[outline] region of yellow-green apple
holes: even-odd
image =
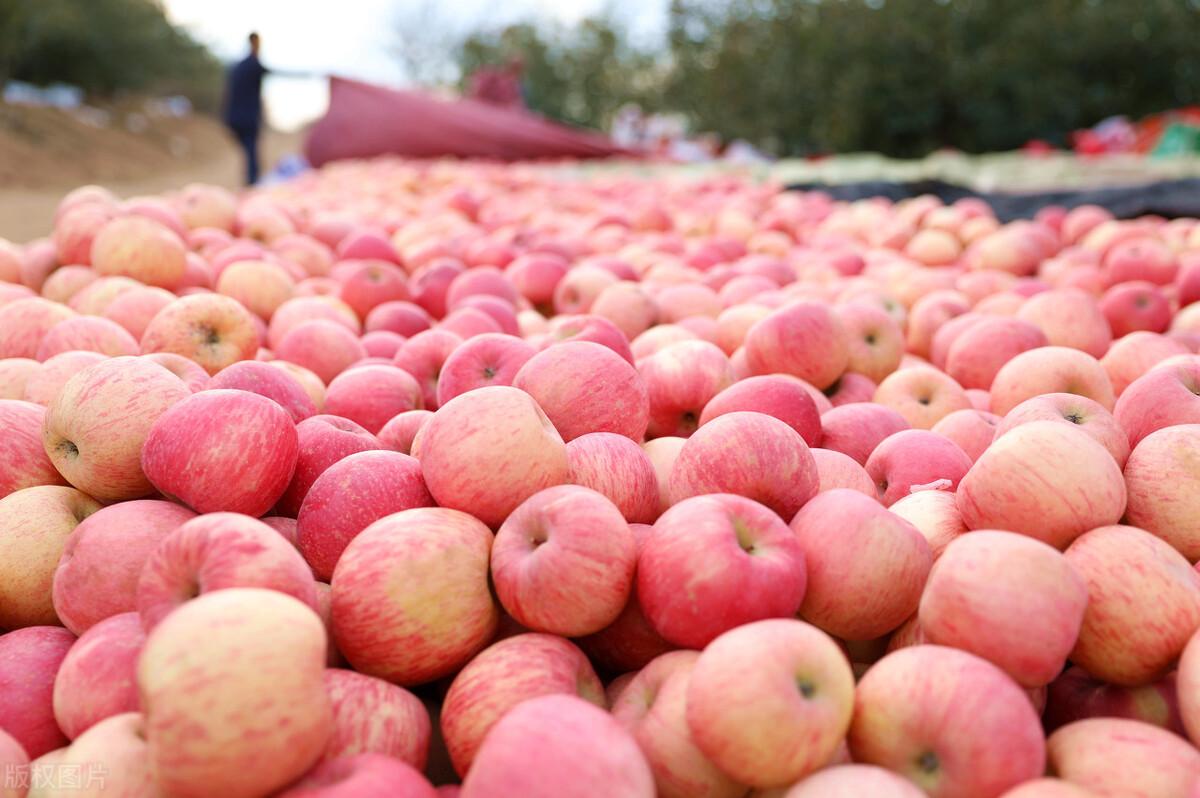
[[[92,626],[74,643],[61,663],[55,679],[53,695],[54,714],[59,727],[68,738],[73,740],[105,718],[140,709],[136,683],[136,663],[146,638],[138,613],[128,612],[110,617]]]
[[[325,671],[324,682],[331,701],[333,720],[330,739],[320,761],[326,761],[366,753],[374,753],[396,758],[420,770],[425,767],[431,737],[431,723],[429,715],[420,699],[405,689],[377,678],[347,670],[330,668]]]
[[[1146,530],[1164,540],[1193,563],[1200,559],[1200,531],[1196,521],[1200,513],[1200,424],[1181,424],[1160,429],[1142,438],[1130,455],[1124,470],[1128,501],[1125,518],[1128,523]]]
[[[30,357],[4,357],[0,362],[0,398],[9,399],[23,399],[28,381],[32,376],[40,371],[42,364]]]
[[[832,635],[853,641],[878,638],[901,625],[916,610],[933,560],[929,544],[911,524],[883,508],[877,501],[854,490],[837,489],[819,494],[797,514],[790,525],[804,553],[807,570],[807,585],[799,616]]]
[[[338,562],[332,580],[332,618],[338,648],[356,670],[403,685],[421,684],[453,673],[491,640],[498,622],[498,610],[487,583],[492,533],[481,523],[465,513],[443,508],[417,508],[387,516],[368,527],[349,543]]]
[[[1055,393],[1071,393],[1092,399],[1107,409],[1111,409],[1115,401],[1112,386],[1104,367],[1091,355],[1072,348],[1050,346],[1030,350],[1016,356],[1003,366],[997,374],[991,387],[991,411],[1002,417],[1025,400],[1044,394]]]
[[[138,612],[146,629],[150,630],[188,601],[211,592],[238,587],[271,589],[290,595],[316,611],[317,599],[312,573],[296,549],[272,528],[254,518],[230,512],[214,512],[187,521],[168,533],[149,556],[139,576],[136,595]]]
[[[351,454],[330,466],[313,483],[302,504],[297,520],[297,546],[318,579],[327,580],[332,577],[336,565],[346,547],[358,534],[380,518],[412,508],[433,506],[433,500],[425,486],[420,464],[415,458],[394,451],[374,450]]]
[[[906,327],[906,345],[908,351],[919,356],[928,357],[933,337],[939,328],[951,319],[968,312],[970,308],[970,302],[966,296],[956,291],[943,289],[931,292],[917,300],[910,309]]]
[[[378,438],[354,422],[334,415],[323,414],[310,417],[296,425],[298,451],[295,469],[287,488],[279,500],[278,509],[281,514],[295,517],[298,513],[304,500],[312,485],[323,472],[336,462],[354,453],[385,448]]]
[[[75,311],[65,305],[39,297],[29,297],[14,300],[0,306],[0,358],[36,358],[42,338],[58,323],[76,317]]]
[[[0,699],[6,711],[0,716],[0,732],[5,732],[19,743],[30,758],[35,758],[67,744],[67,739],[55,721],[53,706],[53,690],[55,678],[62,662],[75,641],[75,636],[65,629],[55,626],[32,626],[0,635]]]
[[[32,402],[44,407],[48,406],[71,377],[88,367],[105,360],[106,356],[98,352],[80,351],[67,351],[49,358],[43,363],[40,369],[29,377],[25,384],[23,399],[28,402]]]
[[[298,435],[292,417],[276,402],[248,391],[221,389],[198,392],[172,406],[156,420],[142,447],[142,466],[148,479],[163,495],[177,499],[198,512],[235,512],[257,517],[263,515],[280,499],[292,478],[298,456]]]
[[[142,352],[146,354],[164,352],[179,354],[201,365],[210,375],[239,360],[252,359],[259,345],[259,333],[252,315],[234,299],[216,294],[196,294],[177,299],[165,307],[150,321],[141,339]]]
[[[138,662],[137,678],[151,762],[160,790],[184,798],[218,795],[253,798],[279,790],[304,773],[322,755],[332,730],[331,706],[323,680],[327,641],[322,623],[312,608],[281,592],[255,588],[234,588],[210,592],[177,608],[150,633]]]
[[[777,374],[752,377],[736,382],[713,397],[704,407],[699,420],[701,426],[724,414],[741,411],[757,412],[772,416],[791,426],[811,446],[820,446],[822,420],[816,405],[804,384],[797,378]]]
[[[0,399],[0,499],[23,488],[45,485],[66,485],[65,481],[47,455],[41,441],[41,430],[44,422],[45,410],[41,405],[26,401]]]
[[[437,385],[438,405],[444,404],[454,397],[473,389],[494,385],[511,385],[522,366],[536,355],[536,350],[527,342],[514,336],[500,333],[488,333],[471,338],[454,349],[442,366]]]
[[[1130,452],[1128,438],[1112,414],[1098,403],[1085,397],[1067,393],[1055,393],[1037,396],[1026,400],[1010,410],[996,427],[995,437],[999,438],[1020,425],[1034,421],[1050,421],[1073,425],[1093,438],[1109,452],[1118,466],[1123,468]]]
[[[105,318],[90,316],[83,316],[63,320],[46,332],[37,348],[36,359],[43,361],[62,353],[72,351],[94,351],[110,357],[139,355],[138,341],[119,325]]]
[[[1072,722],[1093,717],[1118,717],[1146,722],[1174,732],[1182,736],[1186,735],[1183,708],[1188,701],[1178,689],[1176,673],[1172,673],[1153,683],[1137,687],[1125,687],[1104,682],[1094,678],[1081,668],[1072,666],[1048,685],[1046,706],[1042,722],[1049,733]],[[1179,677],[1186,684],[1183,664],[1189,660],[1186,647]]]
[[[684,499],[661,516],[643,544],[637,564],[637,593],[644,612],[654,629],[667,640],[679,646],[699,648],[727,630],[753,621],[794,615],[803,601],[807,579],[804,554],[796,536],[772,510],[752,500],[728,494],[715,494]]]
[[[1052,346],[1073,348],[1086,352],[1094,358],[1102,358],[1113,340],[1112,332],[1098,301],[1093,295],[1077,288],[1065,288],[1041,292],[1025,301],[1017,312],[1017,319],[1034,324],[1043,331]]]
[[[182,524],[194,518],[195,513],[177,504],[155,500],[135,500],[100,508],[81,522],[68,537],[54,573],[52,591],[54,608],[61,622],[75,634],[81,634],[106,618],[137,610],[137,582],[146,561],[164,538]]]
[[[615,432],[640,442],[646,433],[651,407],[646,383],[636,369],[608,347],[588,341],[569,341],[546,348],[527,361],[513,377],[512,385],[530,394],[537,402],[566,441],[591,432]]]
[[[1177,735],[1155,726],[1134,720],[1115,718],[1092,718],[1069,724],[1052,733],[1046,743],[1049,771],[1063,779],[1092,791],[1097,795],[1127,798],[1150,798],[1154,796],[1188,798],[1200,778],[1200,752]]]
[[[1129,384],[1117,402],[1114,415],[1128,436],[1130,445],[1135,448],[1142,439],[1155,431],[1169,426],[1200,423],[1200,359],[1194,358],[1157,365]]]
[[[987,317],[972,325],[960,334],[949,347],[945,361],[946,372],[966,389],[990,389],[996,374],[1004,364],[1017,355],[1028,350],[1048,345],[1048,338],[1039,328],[1028,322],[1006,317]]]
[[[692,667],[686,691],[686,717],[693,741],[702,753],[727,775],[742,783],[758,787],[773,787],[791,784],[830,762],[850,725],[854,701],[854,681],[849,662],[833,640],[813,626],[797,620],[775,619],[752,623],[727,631],[707,645]]]
[[[393,364],[407,372],[417,380],[421,388],[425,408],[435,410],[440,406],[438,400],[438,389],[441,372],[447,360],[463,341],[462,337],[440,328],[417,333],[407,340],[393,358]]]
[[[659,307],[654,298],[640,284],[629,281],[621,281],[604,288],[596,298],[590,309],[590,314],[606,319],[614,325],[629,339],[635,338],[659,322]]]
[[[995,437],[997,427],[1001,421],[1000,417],[987,411],[971,408],[950,413],[933,426],[932,432],[942,436],[957,444],[968,456],[973,463],[991,443]]]
[[[179,236],[167,227],[143,216],[129,215],[112,219],[99,228],[91,244],[90,263],[97,274],[127,276],[145,284],[170,289],[176,288],[184,277],[186,248]]]
[[[1079,537],[1066,551],[1067,560],[1088,584],[1089,601],[1080,633],[1069,659],[1096,678],[1119,685],[1133,687],[1157,681],[1171,668],[1200,624],[1200,577],[1184,557],[1159,538],[1143,530],[1128,526],[1111,526],[1095,529]]]
[[[952,540],[934,566],[920,600],[919,624],[929,642],[969,651],[997,665],[1027,689],[1045,686],[1061,672],[1078,636],[1089,598],[1086,583],[1059,551],[1044,543],[1016,533],[997,531],[976,531]]]
[[[894,651],[872,666],[856,685],[853,720],[848,737],[851,755],[856,762],[883,766],[910,779],[931,796],[998,796],[1009,788],[1043,775],[1047,755],[1039,718],[1027,694],[1003,670],[972,654],[943,646],[917,645]]]
[[[1191,352],[1184,344],[1166,336],[1151,332],[1138,331],[1130,333],[1115,341],[1100,362],[1108,374],[1115,394],[1119,399],[1129,385],[1159,363],[1177,355],[1186,355]]]
[[[497,527],[524,500],[538,491],[570,480],[565,444],[552,423],[530,395],[514,387],[492,386],[462,394],[441,407],[422,430],[419,457],[427,486],[438,505],[469,512],[489,526]]]
[[[101,505],[90,497],[73,488],[62,486],[35,486],[16,491],[0,500],[0,628],[13,629],[38,625],[59,624],[52,598],[54,572],[70,535],[80,522],[99,509]]]
[[[387,422],[379,432],[377,437],[383,446],[403,454],[411,454],[413,442],[417,434],[434,414],[432,410],[418,409],[399,413]]]
[[[851,302],[834,308],[833,312],[843,328],[848,355],[847,370],[867,377],[877,383],[898,368],[905,346],[904,335],[899,324],[883,309],[863,302]]]
[[[402,798],[438,798],[439,794],[418,769],[396,758],[380,754],[366,753],[323,761],[286,789],[272,795],[276,798],[369,798],[373,796],[396,796]]]
[[[929,544],[935,563],[950,542],[960,535],[968,531],[957,508],[956,498],[953,492],[942,490],[926,490],[916,492],[901,498],[889,507],[889,511],[909,522],[919,531]]]
[[[817,469],[818,479],[818,492],[824,492],[836,489],[849,489],[857,491],[877,500],[877,490],[874,482],[864,468],[847,455],[836,451],[820,448],[814,448],[810,451]]]
[[[295,297],[281,304],[272,315],[268,323],[267,345],[276,350],[286,334],[299,325],[309,321],[323,320],[335,322],[357,336],[361,331],[360,321],[353,310],[338,298],[323,295]]]
[[[188,388],[190,392],[194,393],[205,388],[210,377],[203,367],[184,356],[172,353],[163,352],[140,356],[142,360],[158,364],[179,378]]]
[[[357,336],[340,323],[324,319],[301,322],[287,332],[275,347],[275,355],[279,358],[307,368],[327,384],[352,365],[367,356],[366,350]]]
[[[716,346],[705,341],[688,340],[670,344],[659,351],[638,361],[638,370],[643,378],[649,399],[650,417],[646,433],[648,437],[678,436],[687,437],[697,429],[703,409],[715,396],[735,382],[733,370],[728,357]]]
[[[918,429],[929,429],[941,419],[953,411],[973,407],[964,390],[953,378],[931,366],[919,365],[909,368],[904,368],[890,375],[879,384],[874,394],[873,401],[900,414],[911,427]]]
[[[634,536],[619,509],[601,493],[579,485],[561,485],[541,490],[520,504],[499,528],[491,552],[491,574],[497,595],[504,609],[519,623],[529,630],[571,637],[587,635],[603,629],[619,617],[629,598],[638,554]]]
[[[821,447],[844,454],[864,466],[871,454],[884,439],[911,426],[905,418],[894,409],[871,403],[854,403],[829,410],[820,417],[822,428]]]
[[[663,655],[648,664],[635,675],[613,704],[612,716],[632,735],[653,771],[658,795],[664,798],[691,798],[696,795],[714,798],[742,798],[747,790],[746,785],[739,784],[714,765],[696,746],[687,723],[687,693],[691,672],[699,653],[694,651],[675,651]]]
[[[1144,281],[1136,281],[1115,285],[1107,290],[1100,300],[1099,306],[1111,329],[1114,339],[1119,339],[1136,331],[1165,332],[1169,326],[1172,315],[1170,300],[1160,287]]]
[[[1070,782],[1059,779],[1046,777],[1028,781],[1004,793],[1000,798],[1097,798],[1097,794]]]
[[[1025,534],[1061,549],[1087,530],[1118,522],[1126,508],[1126,487],[1120,469],[1107,450],[1091,436],[1071,425],[1053,421],[1032,421],[1016,427],[996,439],[970,469],[958,487],[957,504],[964,522],[969,529],[1001,529]]]
[[[862,798],[867,795],[876,798],[920,798],[926,794],[913,783],[887,770],[873,765],[843,764],[827,768],[804,779],[783,794],[780,798]]]
[[[206,389],[231,389],[251,392],[265,397],[274,401],[289,413],[294,422],[298,423],[318,412],[311,398],[296,378],[286,372],[259,361],[242,361],[224,368],[210,379],[206,385]]]
[[[339,416],[355,422],[373,434],[378,433],[389,420],[400,413],[423,408],[422,390],[414,377],[402,369],[389,365],[365,365],[346,370],[332,380],[327,387],[324,409],[327,414]]]
[[[656,795],[654,776],[635,740],[610,714],[572,695],[543,695],[524,702],[499,719],[479,749],[474,765],[466,775],[461,792],[462,798],[484,798],[503,795],[530,798],[578,798],[599,792],[610,798],[652,798]]]
[[[744,345],[749,368],[753,374],[785,373],[801,378],[820,389],[828,387],[848,368],[850,355],[847,331],[828,306],[813,301],[800,301],[776,310],[755,324],[747,333]]]
[[[972,467],[971,458],[952,440],[934,432],[922,429],[908,429],[892,434],[878,444],[867,460],[864,467],[876,487],[879,500],[887,507],[911,493],[924,489],[943,489],[954,491]]]
[[[643,449],[626,436],[609,432],[596,432],[583,435],[569,442],[566,448],[570,470],[570,481],[598,492],[608,498],[630,523],[652,523],[658,517],[660,496],[658,479],[653,462]]]
[[[526,633],[503,639],[482,651],[464,667],[453,680],[444,700],[440,722],[442,734],[455,770],[462,776],[469,772],[482,743],[496,724],[518,704],[537,697],[554,694],[577,696],[600,707],[606,706],[604,689],[586,657],[574,644],[560,637],[535,633]]]

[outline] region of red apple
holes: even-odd
[[[701,426],[724,414],[741,411],[751,411],[773,416],[792,427],[810,447],[820,445],[822,420],[815,403],[801,381],[786,375],[766,375],[740,380],[714,396],[704,407],[699,420]]]
[[[381,441],[353,421],[332,415],[317,415],[304,420],[296,426],[298,449],[295,470],[287,487],[278,503],[278,509],[282,514],[294,517],[298,514],[304,499],[314,482],[327,468],[345,457],[358,452],[386,448]]]
[[[159,311],[148,324],[141,340],[141,351],[146,354],[164,352],[178,354],[195,361],[210,374],[214,374],[229,365],[240,360],[252,359],[259,345],[259,335],[253,316],[237,300],[216,294],[197,294],[179,298]]]
[[[54,682],[53,702],[55,717],[59,727],[67,737],[73,740],[104,719],[127,712],[137,712],[140,705],[135,680],[137,659],[147,638],[137,613],[129,612],[110,617],[88,629],[72,646],[60,666]]]
[[[33,626],[0,635],[0,699],[6,711],[0,717],[0,732],[6,732],[21,746],[30,758],[36,758],[67,744],[67,739],[56,723],[53,708],[54,683],[61,664],[75,641],[75,636],[60,626]]]
[[[330,668],[325,671],[324,682],[331,701],[333,720],[331,736],[320,761],[325,762],[362,754],[379,754],[401,760],[417,769],[424,769],[432,730],[429,715],[419,698],[403,688],[373,677],[346,670]]]

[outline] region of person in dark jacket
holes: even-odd
[[[258,140],[262,119],[262,104],[261,95],[262,79],[269,72],[258,59],[260,36],[252,32],[248,37],[250,53],[230,69],[227,82],[225,102],[225,121],[244,151],[246,170],[246,185],[252,185],[257,182],[259,175]]]

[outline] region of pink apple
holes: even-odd
[[[1166,332],[1172,315],[1170,303],[1164,291],[1151,283],[1140,281],[1115,285],[1106,292],[1100,301],[1100,308],[1111,328],[1115,340],[1136,331]]]
[[[1103,264],[1105,276],[1109,286],[1136,280],[1141,280],[1163,285],[1171,283],[1175,278],[1178,267],[1178,263],[1170,248],[1164,243],[1149,236],[1132,235],[1114,243],[1105,255]]]
[[[970,304],[966,296],[956,291],[943,290],[932,292],[918,299],[910,309],[906,333],[906,342],[908,351],[919,356],[928,357],[932,340],[938,329],[950,319],[969,312]]]
[[[593,266],[582,266],[570,270],[557,284],[554,293],[553,305],[557,314],[587,314],[595,300],[603,290],[618,281],[618,277],[608,270]]]
[[[677,436],[687,437],[699,427],[699,420],[705,406],[717,395],[736,381],[729,360],[721,350],[711,343],[700,341],[683,341],[670,345],[638,362],[638,368],[648,393],[650,412],[649,424],[645,434],[649,437]]]
[[[517,337],[497,333],[488,333],[474,337],[455,348],[443,364],[437,384],[438,404],[443,404],[463,392],[491,385],[512,385],[515,377],[524,364],[536,355],[534,347]]]
[[[1195,455],[1200,445],[1200,424],[1186,424],[1162,428],[1148,435],[1137,444],[1125,465],[1124,475],[1128,494],[1128,504],[1125,516],[1126,521],[1151,533],[1164,540],[1191,562],[1200,561],[1200,535],[1196,523],[1200,507],[1200,465]]]
[[[304,499],[316,479],[333,464],[345,457],[358,452],[386,448],[381,441],[353,421],[332,415],[317,415],[304,420],[296,426],[298,449],[295,469],[288,485],[278,503],[278,509],[282,514],[294,517],[298,514]]]
[[[379,330],[364,334],[360,339],[368,356],[385,358],[389,363],[407,339],[403,336],[386,330]]]
[[[67,739],[56,723],[53,708],[54,683],[61,664],[75,641],[74,635],[59,626],[32,626],[0,635],[0,697],[6,710],[0,717],[0,732],[6,732],[21,746],[30,758],[36,758],[67,744]]]
[[[404,454],[411,454],[413,442],[417,434],[434,414],[431,410],[418,409],[400,413],[388,421],[379,432],[378,439],[385,447]]]
[[[1133,720],[1113,718],[1093,718],[1072,723],[1057,730],[1047,739],[1048,766],[1051,772],[1098,795],[1128,796],[1189,796],[1200,777],[1200,752],[1176,735],[1152,725]]]
[[[1129,385],[1159,363],[1175,356],[1189,354],[1190,350],[1181,342],[1156,333],[1138,331],[1131,333],[1116,341],[1100,361],[1108,374],[1115,394],[1119,398]]]
[[[882,768],[873,765],[843,764],[827,768],[801,781],[784,794],[781,798],[857,798],[868,795],[877,798],[920,798],[926,794],[910,781]]]
[[[704,407],[699,420],[701,426],[724,414],[739,411],[753,411],[772,416],[786,423],[802,436],[809,447],[819,445],[821,441],[821,419],[814,401],[800,380],[784,375],[766,375],[740,380],[714,396]]]
[[[905,496],[922,489],[945,489],[954,491],[972,466],[971,459],[956,443],[932,431],[914,429],[897,432],[880,442],[867,460],[865,469],[876,485],[879,499],[884,505],[889,506]]]
[[[437,798],[440,794],[417,769],[398,759],[381,754],[365,753],[322,761],[299,780],[283,791],[272,794],[277,798],[369,798],[373,796],[402,796],[406,798]]]
[[[895,372],[882,381],[876,390],[873,401],[900,414],[912,428],[928,430],[949,413],[972,406],[962,386],[949,376],[930,366],[916,366]]]
[[[632,340],[654,326],[659,320],[659,306],[653,297],[637,282],[621,281],[604,288],[592,304],[590,311],[592,315],[606,319],[619,329],[627,339]]]
[[[36,356],[38,360],[44,361],[56,355],[70,351],[94,351],[112,357],[125,355],[130,356],[139,354],[139,343],[119,325],[104,318],[84,316],[63,320],[47,331],[39,344]]]
[[[875,484],[864,468],[847,455],[833,450],[815,448],[810,450],[817,468],[818,478],[818,493],[841,488],[855,490],[873,499],[878,498]]]
[[[357,336],[361,331],[359,321],[353,310],[338,298],[323,296],[314,296],[296,297],[285,302],[276,309],[269,320],[267,342],[270,347],[277,349],[286,335],[301,324],[311,321],[321,320],[334,322]]]
[[[42,364],[31,358],[8,357],[0,360],[0,398],[21,400],[25,395],[27,384],[31,377],[40,372]]]
[[[298,380],[282,370],[257,361],[243,361],[224,368],[210,379],[206,387],[210,389],[232,389],[246,391],[263,396],[274,401],[287,412],[296,423],[316,414],[317,408]]]
[[[845,454],[864,466],[879,443],[891,435],[910,428],[908,421],[896,410],[872,403],[854,403],[830,410],[820,417],[823,430],[821,447]]]
[[[367,356],[366,350],[359,339],[353,333],[337,322],[320,319],[301,323],[285,334],[275,348],[276,357],[309,369],[327,384],[352,365]]]
[[[0,358],[36,358],[42,338],[60,322],[76,317],[76,313],[67,306],[38,297],[28,297],[14,300],[0,306]]]
[[[45,408],[31,402],[4,399],[0,399],[0,499],[20,489],[42,485],[62,485],[67,484],[46,453],[42,444],[41,433],[45,415]]]
[[[403,688],[373,677],[346,670],[330,668],[325,671],[324,682],[330,698],[333,714],[333,728],[321,762],[363,754],[381,754],[401,760],[415,768],[424,769],[427,757],[431,733],[430,717],[420,699]]]
[[[786,373],[803,379],[820,389],[824,389],[834,382],[848,367],[850,354],[847,332],[827,306],[812,302],[799,302],[777,310],[754,325],[746,335],[745,346],[748,364],[753,374]]]
[[[905,348],[904,335],[899,324],[883,309],[859,301],[834,307],[834,314],[843,327],[849,356],[847,370],[867,377],[876,383],[897,369]]]
[[[1011,409],[996,428],[994,437],[998,438],[1021,425],[1034,421],[1051,421],[1072,425],[1086,433],[1103,446],[1111,455],[1119,467],[1124,467],[1130,451],[1127,437],[1113,416],[1099,404],[1087,398],[1067,393],[1055,393],[1037,396],[1027,400]]]
[[[832,406],[836,407],[841,405],[871,401],[878,387],[876,383],[866,376],[851,372],[847,372],[825,391]]]
[[[943,418],[932,428],[932,432],[948,439],[959,446],[974,463],[995,438],[997,428],[1001,421],[1000,417],[988,412],[972,408],[953,412]]]
[[[393,364],[407,372],[417,380],[421,387],[424,405],[428,409],[435,410],[439,407],[438,394],[438,386],[442,369],[450,356],[464,341],[461,337],[445,330],[438,329],[417,333],[407,340],[393,358]]]
[[[53,702],[55,717],[59,727],[67,737],[73,740],[104,719],[127,712],[136,712],[140,705],[135,680],[137,659],[147,638],[137,613],[130,612],[112,616],[94,625],[77,640],[61,663],[54,684]]]
[[[237,260],[221,270],[215,284],[215,291],[219,294],[233,298],[261,319],[269,320],[277,309],[294,295],[295,285],[293,277],[281,266],[265,260]]]
[[[41,368],[26,381],[23,397],[26,401],[35,403],[44,407],[51,403],[71,377],[88,367],[105,360],[106,356],[98,352],[82,351],[67,351],[49,358],[43,363]]]
[[[917,492],[901,498],[889,507],[889,511],[909,522],[919,531],[929,544],[935,561],[939,558],[947,546],[960,535],[968,531],[958,510],[954,493],[946,490],[926,490]]]
[[[583,435],[568,443],[566,449],[570,471],[570,481],[598,492],[613,502],[629,523],[651,523],[658,517],[660,496],[658,480],[652,460],[638,445],[625,436],[608,432],[597,432]]]
[[[1092,399],[1107,409],[1114,407],[1114,395],[1112,385],[1104,368],[1094,357],[1073,348],[1051,346],[1030,350],[1014,357],[997,373],[991,388],[991,412],[1003,416],[1020,403],[1035,396],[1051,393],[1071,393]]]
[[[945,363],[946,372],[965,388],[986,390],[990,388],[996,374],[1004,364],[1020,353],[1050,344],[1047,337],[1039,328],[1029,322],[1003,317],[989,317],[981,320],[962,332],[949,347]]]
[[[146,328],[141,340],[142,352],[147,354],[165,352],[181,355],[195,361],[212,375],[238,360],[252,359],[259,345],[259,334],[252,315],[236,300],[216,294],[198,294],[177,299],[155,315]]]
[[[328,384],[324,409],[327,414],[341,416],[357,423],[372,433],[378,433],[389,420],[400,413],[421,408],[423,403],[421,387],[408,372],[390,365],[368,365],[349,369],[336,377]]]
[[[1200,423],[1200,358],[1168,364],[1162,364],[1151,369],[1131,383],[1122,394],[1113,412],[1117,421],[1128,435],[1130,445],[1135,448],[1142,439],[1159,429],[1175,425]]]
[[[341,283],[338,296],[364,320],[371,310],[385,302],[398,301],[407,301],[409,297],[405,272],[394,264],[381,260],[367,258],[356,260],[341,260],[336,264],[334,273]]]
[[[184,356],[166,352],[141,355],[142,360],[157,364],[178,377],[186,385],[190,392],[194,393],[204,389],[210,378],[209,374],[198,364]]]
[[[1024,302],[1017,314],[1017,319],[1034,324],[1042,330],[1052,346],[1078,349],[1096,358],[1102,358],[1112,341],[1113,333],[1095,297],[1079,289],[1070,288],[1045,291],[1034,296]]]

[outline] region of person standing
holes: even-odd
[[[248,39],[250,53],[230,69],[226,85],[224,120],[243,150],[245,162],[245,181],[247,185],[256,184],[259,175],[258,140],[262,119],[262,102],[261,97],[262,79],[269,72],[259,61],[260,36],[256,33],[250,33]]]

